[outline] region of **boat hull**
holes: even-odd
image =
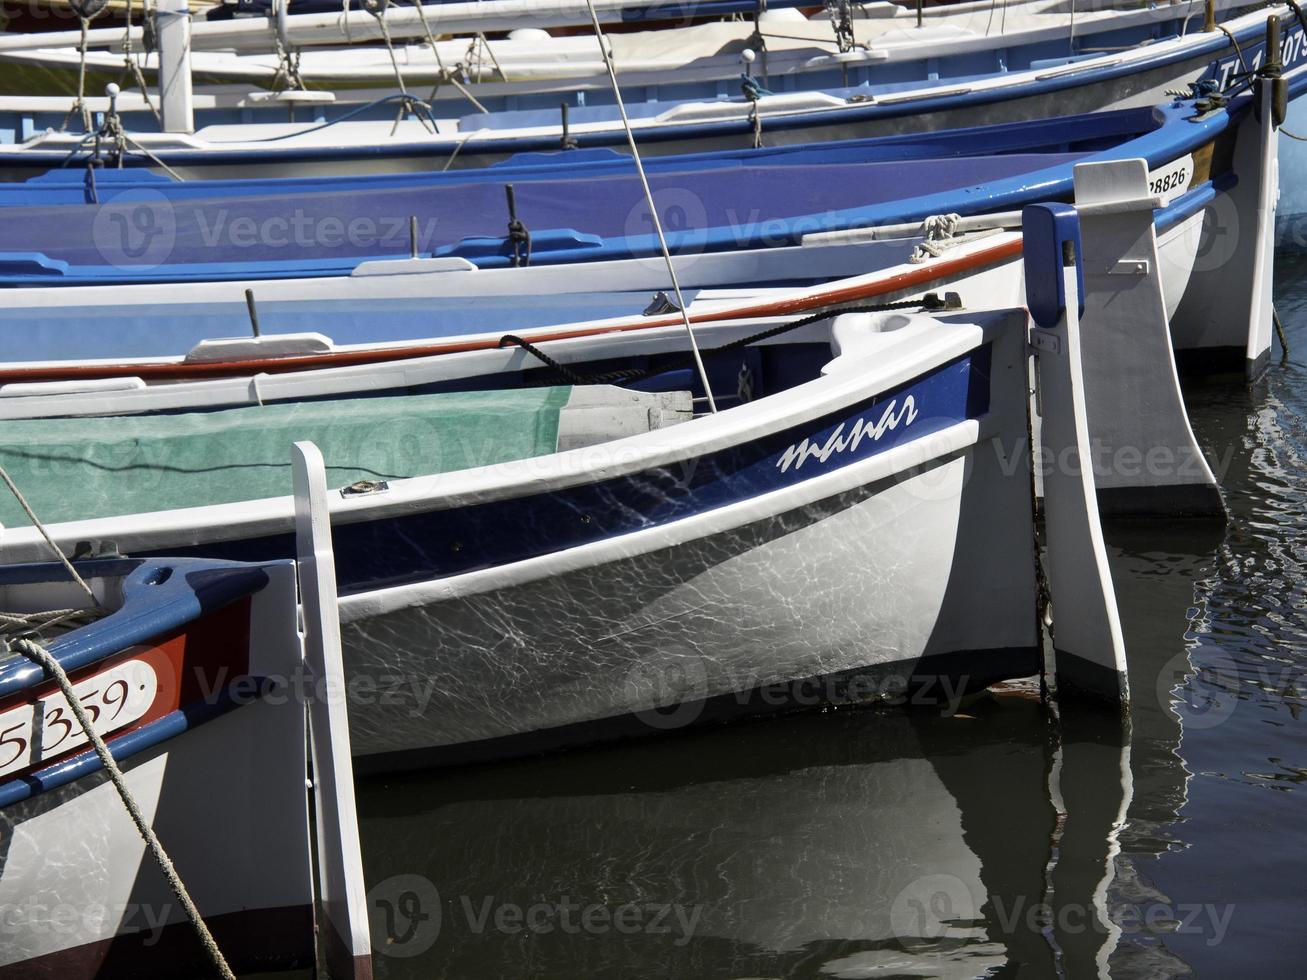
[[[1006,50],[990,54],[1000,62],[985,68],[955,68],[956,82],[936,68],[909,92],[896,83],[871,97],[857,88],[816,101],[803,95],[824,87],[819,73],[757,104],[762,144],[776,145],[935,131],[1113,109],[1152,106],[1168,101],[1168,91],[1205,78],[1226,85],[1241,59],[1225,39],[1193,38],[1165,54],[1154,54],[1147,45],[1133,52],[1010,73],[1005,63]],[[136,134],[152,156],[186,179],[338,175],[484,167],[520,153],[555,151],[561,145],[552,99],[535,111],[514,113],[524,121],[488,126],[476,116],[450,122],[436,135],[414,120],[396,127],[389,105],[373,123],[350,122],[351,131],[328,128],[294,139],[279,127],[268,142],[238,135],[249,122],[249,107],[237,109],[239,123],[192,136]],[[651,106],[671,106],[652,120],[633,119],[643,156],[754,146],[755,130],[751,103],[719,101],[739,94],[719,82],[712,94],[673,93],[655,77],[644,87]],[[80,152],[77,135],[42,133],[25,107],[12,128],[32,138],[0,149],[0,179],[17,180],[66,164],[70,152]],[[626,135],[616,119],[587,124],[574,119],[569,131],[580,147],[612,147],[625,153]],[[1263,56],[1265,20],[1252,14],[1232,22],[1243,55],[1251,64]],[[1286,69],[1299,64],[1307,54],[1297,22],[1291,17],[1284,23]],[[121,162],[128,166],[151,166],[151,158],[129,155]],[[639,81],[623,76],[629,102]],[[1122,44],[1124,38],[1108,34],[1103,42],[1109,48]],[[677,99],[713,99],[678,106]],[[548,121],[539,117],[547,105]],[[825,87],[841,83],[827,78]]]
[[[214,720],[162,747],[123,763],[127,785],[162,841],[225,956],[248,969],[284,967],[312,962],[313,913],[306,887],[308,853],[283,847],[287,805],[304,821],[302,784],[285,786],[251,778],[266,765],[283,766],[303,729],[278,723],[286,712],[267,705],[254,705]],[[0,866],[0,905],[6,925],[0,937],[0,978],[175,977],[191,968],[199,975],[210,971],[178,902],[140,838],[113,786],[103,774],[72,783],[3,811],[4,848]]]
[[[380,715],[354,711],[351,737],[363,768],[394,768],[482,759],[691,727],[788,710],[861,704],[928,705],[944,711],[997,680],[1039,672],[1030,612],[1032,558],[1023,515],[1002,504],[1005,482],[987,445],[934,461],[918,474],[893,478],[794,508],[754,506],[765,515],[740,527],[643,555],[606,561],[517,585],[345,622],[346,668],[355,678],[391,674],[398,710]],[[988,520],[1008,529],[1004,541],[976,529]],[[977,605],[983,593],[988,617]]]
[[[80,565],[102,603],[123,594],[123,604],[101,619],[48,642],[47,651],[66,669],[76,694],[122,771],[124,785],[163,847],[224,956],[240,972],[308,967],[314,962],[314,909],[304,777],[307,767],[303,705],[284,694],[300,667],[294,568],[289,563],[239,568],[216,563],[145,563],[119,558]],[[13,652],[0,668],[0,731],[6,741],[0,797],[0,978],[162,978],[214,972],[187,916],[106,772],[44,672]],[[6,603],[29,612],[70,589],[59,566],[19,566],[0,569]],[[273,682],[282,696],[264,697]]]
[[[896,700],[908,685],[941,699],[1038,668],[1027,408],[1025,313],[1015,311],[955,316],[956,327],[928,317],[858,315],[827,322],[824,376],[694,421],[568,452],[394,483],[333,501],[333,530],[355,753],[389,769],[411,755],[419,765],[467,754],[507,754],[655,727],[638,723],[652,711],[743,695],[739,713],[755,714],[805,703]],[[93,521],[126,552],[268,557],[289,548],[287,500],[265,501]],[[818,339],[814,334],[762,364],[790,365]],[[697,687],[664,689],[657,672],[680,667]],[[729,365],[731,378],[749,378],[751,350]],[[88,536],[84,522],[55,526],[52,534]],[[727,704],[721,700],[690,721],[712,721]],[[493,368],[499,351],[477,355]],[[489,480],[497,490],[463,490]],[[809,684],[830,676],[833,689]]]

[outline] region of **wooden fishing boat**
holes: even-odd
[[[632,124],[646,155],[875,136],[1021,121],[1053,115],[1155,105],[1171,91],[1199,82],[1223,88],[1247,65],[1261,64],[1265,14],[1256,11],[1229,21],[1231,36],[1176,28],[1173,36],[1149,34],[1137,45],[1118,31],[1066,53],[1059,42],[1024,65],[1011,48],[1012,40],[988,53],[989,64],[959,64],[945,72],[931,65],[953,65],[961,57],[954,39],[932,51],[929,60],[866,69],[867,78],[807,78],[788,84],[759,75],[745,98],[734,82],[706,93],[675,89],[665,78],[641,81],[623,71],[631,105]],[[623,147],[624,135],[609,93],[600,89],[569,95],[566,118],[560,115],[558,95],[484,97],[485,114],[465,105],[436,108],[434,119],[396,120],[393,93],[374,92],[375,105],[314,105],[311,122],[286,124],[285,107],[296,103],[290,96],[260,101],[229,93],[195,96],[200,130],[191,134],[191,121],[160,135],[144,103],[125,94],[113,104],[92,99],[92,111],[134,109],[139,124],[126,145],[114,140],[89,141],[84,134],[61,132],[68,107],[63,101],[40,113],[31,101],[9,106],[0,99],[0,122],[9,118],[16,144],[0,148],[0,172],[15,178],[99,157],[113,166],[164,166],[186,178],[329,174],[473,167],[525,152],[545,152],[573,142],[580,147]],[[1285,61],[1295,65],[1303,56],[1297,19],[1288,9],[1272,11],[1286,21]]]
[[[1175,348],[1261,369],[1270,346],[1269,261],[1275,189],[1274,114],[1253,113],[1246,93],[1220,108],[1170,107],[1163,112],[1175,120],[1135,142],[1060,164],[1049,182],[1020,180],[882,204],[840,216],[848,230],[828,232],[796,222],[748,226],[768,247],[712,252],[689,248],[672,255],[692,322],[701,328],[727,318],[809,313],[853,302],[881,303],[955,291],[970,309],[1019,304],[1023,295],[1018,215],[992,211],[1034,195],[1073,197],[1074,168],[1140,155],[1149,171],[1152,219],[1160,261],[1154,265]],[[0,372],[0,414],[19,418],[26,384],[77,382],[68,397],[107,397],[107,388],[350,365],[494,347],[506,332],[538,342],[563,334],[640,330],[679,322],[679,312],[649,299],[668,287],[664,263],[643,257],[586,262],[584,277],[565,264],[481,269],[465,258],[448,256],[359,263],[350,276],[216,283],[10,289],[0,326],[13,341]],[[479,260],[493,267],[508,242],[500,237]],[[689,231],[669,236],[701,246],[710,233]],[[947,218],[954,207],[974,209],[971,218]],[[1296,71],[1283,81],[1292,89],[1304,80]],[[897,216],[913,219],[903,225],[885,225]],[[252,307],[258,337],[250,337]]]
[[[829,84],[847,84],[850,72],[882,63],[921,61],[947,50],[962,74],[979,73],[994,64],[994,50],[1003,48],[1014,66],[1080,53],[1071,46],[1077,42],[1090,52],[1097,46],[1181,34],[1195,12],[1200,26],[1204,8],[1178,10],[1100,7],[1078,11],[1073,20],[1063,6],[1049,0],[1019,0],[998,13],[978,2],[934,6],[923,10],[920,26],[915,12],[889,4],[871,12],[891,15],[833,17],[824,10],[810,19],[798,9],[777,9],[760,14],[758,20],[729,20],[612,34],[606,42],[633,85],[667,85],[669,97],[712,94],[712,83],[735,80],[740,72],[740,52],[751,44],[766,63],[758,68],[767,81],[810,75]],[[421,8],[390,5],[377,16],[360,11],[345,23],[338,10],[327,16],[283,17],[282,46],[296,52],[293,80],[306,89],[392,89],[394,85],[446,87],[448,98],[467,99],[449,83],[460,76],[472,95],[538,94],[604,88],[606,75],[598,40],[590,33],[555,36],[530,24],[530,14],[493,22],[493,4],[441,4]],[[196,24],[192,31],[191,73],[196,86],[236,84],[249,88],[282,88],[288,82],[286,56],[277,54],[277,32],[251,52],[250,27],[265,31],[276,21],[270,17],[237,22]],[[58,94],[75,94],[81,62],[80,36],[68,33],[0,40],[0,61],[39,68],[67,79]],[[104,28],[92,33],[85,63],[99,87],[123,72],[124,31]],[[475,34],[452,29],[460,9],[485,10]],[[299,40],[306,33],[300,22],[330,22],[330,39]],[[159,67],[160,54],[142,51],[137,63],[149,80]],[[588,28],[590,20],[584,3],[571,8]],[[526,4],[552,15],[565,5]],[[1250,3],[1220,3],[1222,11],[1248,9]],[[509,36],[487,41],[484,32],[505,32]],[[391,45],[358,43],[382,40],[388,32]],[[240,33],[235,48],[226,35]]]
[[[505,201],[505,188],[486,176],[414,189],[409,178],[362,178],[322,190],[278,195],[173,201],[143,188],[98,206],[12,207],[0,236],[0,284],[67,286],[103,283],[153,283],[346,276],[370,260],[424,257],[483,268],[642,259],[659,255],[641,182],[628,171],[566,177],[547,166],[527,169]],[[872,142],[843,150],[836,145],[773,151],[756,164],[744,156],[717,167],[697,156],[649,175],[656,201],[680,212],[680,227],[668,227],[668,245],[679,256],[796,246],[808,236],[924,221],[934,215],[974,216],[1069,196],[1076,163],[1144,157],[1162,193],[1171,198],[1199,182],[1234,180],[1229,148],[1249,102],[1246,95],[1225,106],[1180,101],[1150,110],[1131,110]],[[1307,70],[1290,73],[1291,92],[1307,86]],[[905,182],[917,192],[903,197]]]
[[[316,685],[342,684],[333,623],[320,616],[318,569],[331,553],[315,546],[304,518],[301,539],[309,657],[305,660],[294,562],[239,564],[219,560],[108,558],[0,566],[3,648],[0,671],[0,816],[6,831],[0,859],[0,907],[6,912],[0,954],[1,977],[124,978],[301,971],[327,961],[337,977],[371,977],[367,930],[345,888],[363,891],[343,707],[313,693]],[[311,838],[305,776],[311,773],[318,834]]]
[[[902,314],[828,316],[759,335],[747,321],[723,328],[703,357],[722,410],[690,418],[696,384],[681,364],[684,338],[669,329],[563,342],[571,385],[551,387],[552,367],[505,366],[501,351],[467,351],[456,384],[213,412],[9,422],[4,462],[19,473],[56,539],[112,539],[129,552],[270,556],[288,548],[290,501],[266,495],[280,476],[288,438],[318,440],[337,486],[330,506],[347,674],[385,684],[395,706],[352,717],[353,745],[362,765],[383,768],[515,753],[649,731],[689,703],[697,723],[816,703],[874,703],[886,689],[944,683],[968,689],[1038,670],[1027,426],[1026,313],[1013,311],[932,316]],[[80,460],[119,471],[112,503],[63,468]],[[586,374],[630,367],[638,356],[647,365],[622,388],[584,383]],[[53,495],[36,471],[59,469],[61,486],[87,486],[86,496]],[[1046,417],[1079,409],[1054,386],[1044,402]],[[30,546],[23,530],[6,538],[6,553],[20,558]],[[119,438],[130,430],[135,451],[108,461]],[[1067,560],[1087,554],[1081,527]],[[660,681],[686,669],[669,694]]]
[[[169,854],[223,952],[243,970],[303,968],[313,962],[313,891],[303,774],[306,770],[303,706],[259,686],[268,678],[289,679],[299,671],[294,571],[289,563],[249,566],[192,560],[164,561],[117,558],[77,564],[97,600],[93,606],[58,563],[0,566],[4,613],[24,619],[7,634],[41,636],[67,674],[80,701],[115,756],[130,790]],[[6,927],[0,937],[0,977],[171,976],[210,969],[181,906],[139,835],[54,680],[23,654],[10,650],[0,664],[0,719],[5,761],[0,773],[0,816],[6,829],[0,872],[0,903],[6,910]],[[57,625],[43,632],[41,610],[64,610],[48,618]]]

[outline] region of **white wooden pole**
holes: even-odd
[[[312,683],[309,710],[316,810],[321,904],[326,921],[319,932],[330,977],[372,980],[371,947],[354,790],[334,562],[324,461],[319,449],[312,442],[296,442],[292,449],[297,555],[305,633],[306,664]]]
[[[1031,330],[1031,346],[1036,360],[1041,452],[1044,463],[1044,507],[1047,554],[1046,566],[1052,609],[1056,685],[1059,699],[1079,696],[1125,710],[1129,704],[1124,640],[1102,533],[1089,448],[1089,428],[1082,369],[1080,240],[1075,210],[1065,205],[1036,205],[1025,208],[1024,241],[1028,307],[1035,322]]]
[[[191,19],[187,0],[156,0],[156,26],[159,43],[159,84],[163,127],[166,132],[189,133],[194,131],[192,84],[190,61],[191,43]]]

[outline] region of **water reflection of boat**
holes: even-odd
[[[1181,752],[1182,720],[1173,702],[1173,687],[1182,686],[1191,670],[1189,651],[1193,644],[1192,624],[1203,615],[1196,584],[1211,566],[1224,532],[1222,525],[1190,522],[1181,525],[1121,524],[1107,529],[1109,556],[1124,629],[1131,644],[1130,679],[1135,696],[1132,700],[1128,769],[1131,781],[1126,818],[1119,835],[1120,854],[1114,858],[1111,878],[1104,901],[1115,921],[1127,920],[1127,929],[1114,941],[1108,968],[1115,973],[1163,978],[1190,974],[1191,968],[1154,934],[1133,921],[1138,910],[1157,909],[1156,915],[1177,915],[1175,901],[1153,880],[1161,859],[1181,844],[1176,828],[1187,797],[1189,772]],[[1159,932],[1169,928],[1159,917]]]
[[[426,977],[439,965],[443,976],[742,976],[970,976],[1013,968],[1035,975],[1103,976],[1121,962],[1173,976],[1184,964],[1121,917],[1124,906],[1168,900],[1149,884],[1147,858],[1165,853],[1185,788],[1177,717],[1153,695],[1160,670],[1182,651],[1195,571],[1211,556],[1200,541],[1141,539],[1129,529],[1113,531],[1112,559],[1134,657],[1135,720],[1129,743],[1119,722],[1100,715],[1064,716],[1059,738],[1033,694],[987,694],[948,718],[930,711],[829,713],[711,731],[517,764],[368,782],[360,786],[365,858],[375,920],[389,931],[387,976]],[[667,910],[656,932],[653,909]],[[597,905],[587,928],[580,916]]]
[[[1054,951],[1038,930],[1027,930],[1024,909],[1042,902],[1056,817],[1046,790],[1049,761],[1042,708],[1032,700],[987,698],[955,718],[917,712],[828,714],[508,766],[405,780],[403,793],[376,782],[362,787],[364,851],[375,903],[401,904],[387,893],[417,874],[435,886],[441,897],[440,933],[418,957],[390,962],[395,975],[427,976],[438,962],[448,976],[600,975],[620,965],[622,976],[793,975],[821,970],[837,976],[898,975],[972,976],[1011,961],[1052,968]],[[653,934],[643,925],[624,935],[608,929],[566,933],[557,907],[566,902],[605,909],[666,907],[670,934]],[[529,909],[542,903],[555,908],[536,919],[548,931],[507,933],[494,927],[499,908]],[[1014,908],[1020,920],[1005,930],[1001,921]]]
[[[1180,755],[1181,721],[1168,693],[1170,686],[1180,682],[1188,666],[1189,626],[1201,612],[1194,585],[1211,565],[1224,530],[1219,526],[1191,522],[1178,527],[1124,525],[1108,529],[1109,557],[1123,624],[1131,640],[1130,678],[1138,694],[1131,702],[1132,765],[1136,791],[1125,836],[1127,850],[1162,853],[1172,844],[1167,831],[1186,801],[1187,774]]]

